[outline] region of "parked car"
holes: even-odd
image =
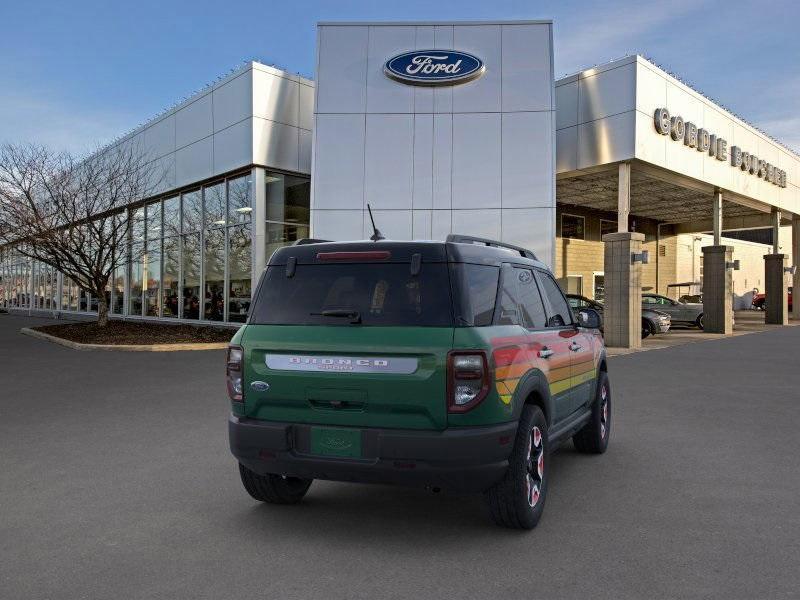
[[[680,302],[658,294],[650,293],[642,293],[642,308],[654,309],[670,315],[672,324],[673,325],[677,324],[695,326],[703,329],[703,303],[688,303]]]
[[[611,394],[597,312],[586,308],[576,319],[550,270],[529,251],[488,240],[449,235],[446,242],[320,242],[310,239],[276,251],[262,274],[246,324],[234,335],[227,356],[227,385],[232,411],[229,421],[230,449],[238,461],[242,485],[254,499],[269,503],[299,503],[315,479],[403,484],[483,493],[494,521],[503,526],[532,529],[542,516],[549,480],[549,451],[570,437],[578,451],[597,454],[606,451],[611,429]]]
[[[671,325],[671,319],[668,314],[652,309],[642,308],[642,340],[651,335],[668,332]],[[597,311],[601,318],[600,330],[603,331],[603,304],[599,302],[578,294],[567,294],[568,302],[575,313],[586,308],[591,308]]]
[[[761,310],[766,310],[766,293],[755,294],[752,301],[752,305],[754,309]],[[792,299],[792,295],[793,287],[789,285],[787,297],[788,301],[788,310],[792,311],[793,306]]]

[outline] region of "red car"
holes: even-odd
[[[753,296],[752,305],[754,309],[765,310],[766,304],[766,296],[764,293],[760,293]],[[792,312],[792,288],[791,285],[788,289],[788,310]]]

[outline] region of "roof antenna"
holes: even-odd
[[[380,240],[384,240],[385,238],[377,228],[373,217],[370,204],[367,204],[369,214],[374,232],[370,239],[375,242]]]

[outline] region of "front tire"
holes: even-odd
[[[485,498],[492,518],[496,524],[509,528],[530,529],[536,527],[542,515],[547,493],[547,467],[549,463],[549,443],[547,435],[547,423],[541,408],[527,404],[523,409],[518,428],[512,453],[509,459],[509,468],[503,480],[485,492]]]
[[[600,372],[597,384],[596,397],[592,407],[590,420],[580,431],[573,436],[573,442],[578,452],[593,454],[602,454],[607,450],[611,429],[611,397],[609,380],[606,372]]]
[[[702,330],[704,329],[704,314],[700,314],[697,319],[696,322],[697,327]]]
[[[645,339],[654,332],[652,332],[650,324],[645,320],[643,320],[642,323],[641,339]]]
[[[260,475],[239,464],[240,478],[245,489],[252,498],[263,502],[275,504],[295,504],[300,502],[307,492],[313,480],[282,476],[272,474]]]

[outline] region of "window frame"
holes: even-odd
[[[608,233],[614,233],[618,232],[619,228],[619,221],[613,221],[609,219],[605,219],[601,218],[600,220],[600,229],[599,227],[600,234],[600,238],[602,241],[603,231],[603,223],[609,223],[613,225],[613,231]]]
[[[560,218],[560,233],[562,239],[572,239],[586,241],[586,217],[581,215],[577,215],[570,213],[561,213]],[[573,217],[582,221],[582,229],[583,237],[564,237],[564,218],[565,216],[569,217]]]

